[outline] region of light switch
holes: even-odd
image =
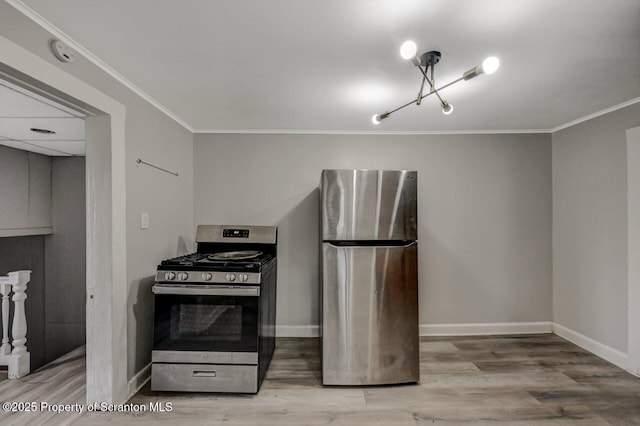
[[[142,213],[141,214],[141,229],[148,229],[149,227],[149,213],[144,212]]]

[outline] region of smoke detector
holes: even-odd
[[[61,41],[53,39],[50,44],[50,47],[55,57],[62,62],[67,63],[72,63],[75,59],[75,52],[67,45]]]

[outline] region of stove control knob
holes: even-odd
[[[176,275],[174,272],[165,272],[164,277],[164,279],[168,281],[173,280],[175,279]]]
[[[226,280],[232,282],[236,280],[236,275],[234,273],[233,273],[226,274]]]
[[[245,282],[249,281],[248,280],[248,275],[246,274],[240,274],[239,277],[240,281]]]
[[[179,272],[177,276],[178,279],[184,281],[186,281],[188,278],[188,273],[184,272]]]
[[[205,272],[206,273],[202,273],[202,279],[206,281],[211,281],[213,276],[212,275],[211,273]]]

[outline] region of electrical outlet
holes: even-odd
[[[144,212],[142,213],[141,214],[141,224],[140,228],[143,229],[148,229],[149,227],[149,213]]]

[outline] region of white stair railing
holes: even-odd
[[[2,314],[2,339],[0,343],[0,365],[4,365],[8,367],[8,379],[16,379],[30,373],[30,354],[27,350],[26,343],[27,324],[26,320],[25,305],[27,284],[30,280],[31,271],[24,270],[12,272],[5,276],[0,276],[0,294],[2,298],[1,310]],[[13,340],[10,342],[8,330],[9,328],[9,319],[10,305],[9,301],[11,292],[13,293],[12,300],[14,305],[11,335]]]

